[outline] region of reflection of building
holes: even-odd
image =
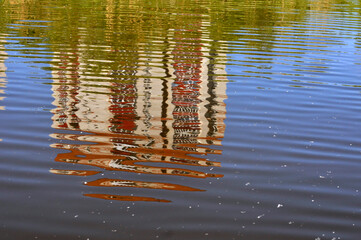
[[[54,64],[53,76],[54,82],[53,87],[54,105],[53,128],[84,131],[88,134],[53,134],[53,138],[91,142],[82,144],[54,144],[53,147],[70,150],[70,152],[59,154],[55,161],[99,167],[106,170],[202,178],[211,177],[222,177],[218,174],[211,174],[189,169],[185,166],[216,167],[221,163],[207,160],[203,156],[209,154],[221,154],[220,150],[212,149],[212,145],[220,145],[224,132],[226,85],[225,79],[220,78],[225,75],[224,66],[215,64],[214,59],[221,56],[202,42],[202,38],[209,38],[201,28],[201,23],[194,29],[171,30],[167,40],[172,42],[172,47],[164,47],[163,51],[154,49],[150,46],[136,49],[123,49],[121,54],[133,54],[137,51],[139,58],[113,69],[106,66],[111,63],[115,60],[97,60],[86,58],[84,51],[85,46],[80,39],[70,52],[56,52],[57,60]],[[126,182],[128,187],[151,188],[173,190],[194,191],[194,188],[173,184],[111,179],[97,186],[108,186],[113,183]],[[55,174],[90,175],[94,172],[70,170],[51,170]],[[90,62],[97,62],[105,68],[95,74],[89,69]],[[154,62],[153,56],[161,56],[162,61]],[[167,163],[177,167],[159,166],[160,163]]]

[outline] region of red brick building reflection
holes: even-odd
[[[182,176],[199,178],[218,177],[223,175],[188,169],[187,166],[195,166],[208,168],[221,166],[219,162],[206,160],[206,154],[222,154],[213,146],[221,144],[225,128],[224,121],[226,111],[224,101],[226,97],[226,80],[219,77],[225,73],[224,66],[215,64],[212,59],[223,56],[202,42],[205,34],[202,30],[202,22],[187,28],[169,30],[171,37],[166,40],[172,43],[170,48],[165,47],[161,52],[147,45],[133,49],[123,49],[118,51],[125,56],[137,53],[138,57],[129,58],[125,63],[117,66],[114,59],[89,59],[80,37],[70,52],[58,52],[55,57],[53,75],[54,83],[53,87],[54,105],[53,129],[78,130],[73,133],[56,133],[51,136],[61,141],[51,146],[68,151],[58,154],[55,160],[59,162],[79,164],[79,170],[69,169],[55,169],[51,171],[56,174],[91,175],[98,173],[93,171],[124,171],[138,173]],[[159,65],[152,64],[152,55],[164,57]],[[135,187],[155,186],[153,183],[149,184],[136,182]],[[169,189],[170,184],[157,184],[158,188]],[[93,63],[97,69],[102,68],[101,72],[94,73],[91,69]],[[191,187],[179,185],[178,190],[191,189]],[[163,166],[158,165],[165,163],[173,165]],[[113,51],[110,45],[107,50]]]

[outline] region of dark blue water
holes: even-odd
[[[244,239],[357,240],[361,237],[360,176],[361,130],[360,100],[361,52],[360,1],[193,1],[125,1],[121,0],[87,1],[19,1],[0,1],[0,124],[0,239],[115,239]]]

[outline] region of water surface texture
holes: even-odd
[[[238,0],[0,0],[0,239],[5,240],[42,239],[120,240],[125,239],[223,240],[228,239],[261,240],[314,240],[361,239],[361,3],[356,0]]]

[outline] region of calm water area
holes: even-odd
[[[0,0],[0,240],[58,239],[65,240],[149,240],[154,239],[169,240],[361,240],[361,0],[18,0]]]

